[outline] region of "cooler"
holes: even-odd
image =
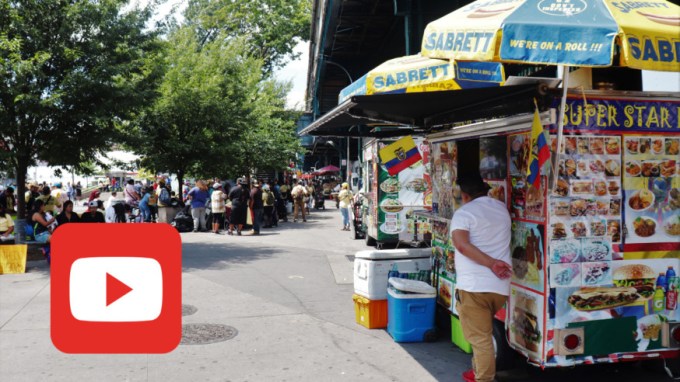
[[[401,273],[417,273],[421,271],[431,271],[431,265],[430,257],[432,253],[430,248],[420,249],[410,248],[408,249],[382,250],[372,250],[360,251],[355,254],[354,267],[354,283],[355,293],[371,300],[383,300],[387,299],[387,292],[388,274],[396,264],[396,270]]]
[[[436,304],[436,289],[423,282],[405,279],[389,278],[390,287],[388,291],[388,321],[387,330],[396,342],[421,342],[427,340],[434,333]]]
[[[468,354],[472,352],[472,348],[470,343],[465,339],[460,321],[455,315],[451,315],[451,332],[452,342],[457,346],[463,351]]]
[[[356,321],[359,324],[369,329],[379,329],[386,328],[388,320],[387,316],[388,312],[387,305],[387,300],[370,300],[362,296],[355,294],[353,297],[355,307]]]

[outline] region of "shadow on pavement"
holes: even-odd
[[[183,271],[212,269],[216,270],[223,269],[228,269],[231,265],[248,263],[254,261],[261,260],[273,257],[276,250],[275,248],[261,248],[263,247],[250,248],[245,245],[235,245],[232,243],[182,243],[182,261]]]

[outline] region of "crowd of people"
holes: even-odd
[[[261,229],[276,227],[280,221],[288,222],[289,204],[293,204],[293,222],[297,222],[299,217],[304,223],[314,205],[315,201],[319,197],[315,192],[319,186],[309,182],[299,181],[294,184],[290,181],[267,180],[261,181],[254,178],[248,180],[244,177],[238,179],[233,186],[227,182],[220,182],[218,178],[211,181],[198,180],[192,188],[186,187],[183,193],[183,198],[191,212],[193,223],[193,232],[207,232],[209,227],[212,233],[219,234],[225,231],[229,235],[242,235],[245,226],[252,226],[252,235],[260,235]]]
[[[89,197],[83,200],[83,189],[79,182],[73,185],[69,182],[65,188],[59,181],[51,185],[44,183],[29,183],[24,198],[26,209],[27,239],[42,243],[49,243],[53,231],[64,224],[85,222],[92,223],[164,222],[172,224],[177,210],[184,210],[190,214],[193,225],[193,232],[211,232],[217,234],[242,235],[245,227],[252,227],[251,235],[259,235],[262,229],[276,227],[280,221],[287,222],[289,213],[293,215],[293,222],[306,222],[310,211],[326,198],[321,192],[321,184],[312,181],[294,180],[279,181],[266,179],[262,181],[254,178],[239,178],[234,183],[217,179],[196,181],[192,186],[189,182],[183,183],[179,196],[172,190],[169,179],[162,177],[153,182],[143,182],[130,179],[122,183],[101,183],[89,193]],[[0,242],[14,241],[17,196],[13,187],[6,187],[0,194]],[[339,206],[343,215],[343,230],[349,230],[348,212],[351,196],[347,184],[343,184],[339,197]],[[87,210],[79,214],[73,209],[77,206],[84,206]],[[107,200],[102,200],[103,193],[109,191],[110,195]]]

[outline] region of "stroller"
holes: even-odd
[[[323,193],[323,190],[317,190],[314,196],[314,208],[318,210],[321,209],[325,210],[325,197]]]
[[[191,215],[191,208],[189,204],[180,211],[176,215],[171,224],[175,228],[180,232],[191,232],[194,228],[193,219]]]

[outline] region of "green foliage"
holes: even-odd
[[[52,165],[68,165],[78,167],[110,144],[116,136],[115,122],[130,118],[154,95],[155,81],[159,75],[153,62],[160,48],[156,33],[146,29],[146,23],[152,13],[151,7],[124,11],[127,0],[55,0],[51,1],[35,0],[9,1],[0,1],[0,147],[11,152],[8,160],[16,169],[19,186],[22,191],[27,167],[37,159],[46,161]],[[19,210],[24,207],[20,197]]]
[[[262,61],[250,55],[246,43],[240,39],[218,39],[201,43],[192,29],[185,27],[177,30],[170,36],[167,54],[162,60],[167,69],[159,89],[160,97],[137,119],[132,148],[143,157],[142,165],[157,171],[167,171],[177,174],[180,181],[187,175],[201,177],[224,176],[236,176],[257,168],[278,168],[285,165],[299,147],[294,131],[294,116],[284,110],[285,96],[288,88],[271,80],[262,80]]]
[[[190,0],[185,14],[187,25],[193,28],[197,31],[200,41],[211,41],[219,38],[224,39],[245,39],[246,44],[252,54],[263,60],[263,70],[267,73],[271,73],[274,68],[282,66],[290,58],[296,58],[293,49],[299,40],[308,41],[311,21],[311,0]]]

